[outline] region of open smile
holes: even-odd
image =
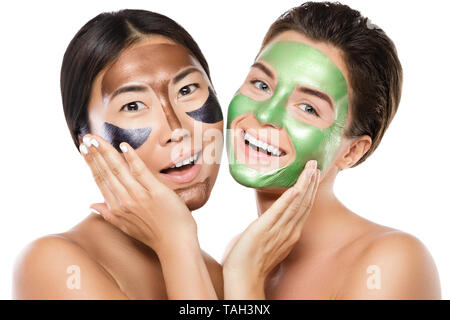
[[[269,156],[281,157],[286,155],[286,152],[285,152],[281,150],[276,146],[271,145],[264,141],[260,140],[256,137],[255,137],[248,132],[244,130],[242,130],[242,138],[244,139],[244,143],[250,148],[251,148],[256,151],[259,152],[263,153]]]
[[[174,182],[179,183],[186,183],[192,181],[199,173],[201,169],[201,158],[202,150],[201,150],[190,155],[185,156],[169,164],[167,168],[160,170],[160,173],[165,177]]]
[[[236,160],[240,163],[245,165],[251,168],[262,172],[266,172],[284,167],[288,165],[294,161],[296,153],[289,136],[284,129],[274,128],[273,126],[261,125],[257,120],[253,114],[247,114],[233,120],[231,127],[233,134],[233,148]]]

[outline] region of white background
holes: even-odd
[[[86,165],[74,146],[65,123],[59,89],[59,74],[63,54],[69,42],[82,25],[101,12],[129,8],[146,9],[167,15],[185,27],[199,44],[209,63],[214,84],[225,113],[233,94],[241,84],[269,26],[284,11],[302,2],[298,1],[110,1],[15,2],[1,3],[0,36],[1,158],[0,197],[1,201],[0,242],[0,299],[11,298],[11,277],[15,258],[26,244],[43,235],[66,231],[89,214],[89,203],[103,201]],[[450,299],[450,260],[448,248],[450,242],[449,169],[450,159],[448,135],[450,126],[449,79],[450,70],[447,13],[450,6],[444,1],[354,1],[344,2],[360,11],[387,32],[396,44],[404,70],[403,96],[399,110],[378,149],[362,166],[343,172],[337,179],[335,190],[339,198],[353,211],[372,221],[408,232],[422,240],[434,258],[439,270],[444,298]],[[203,248],[219,261],[229,239],[244,229],[257,216],[253,191],[239,185],[230,177],[224,156],[218,179],[208,204],[194,214],[199,226],[199,236]]]

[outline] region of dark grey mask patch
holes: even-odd
[[[129,144],[133,149],[136,149],[142,145],[146,141],[149,136],[151,132],[151,127],[146,128],[132,129],[125,129],[121,128],[109,123],[105,122],[103,128],[104,133],[103,138],[109,142],[116,150],[121,151],[119,146],[121,142],[125,142]]]
[[[208,87],[209,95],[203,106],[195,110],[190,112],[186,112],[187,115],[198,121],[211,124],[216,123],[223,120],[223,116],[222,111],[216,96],[210,87]]]

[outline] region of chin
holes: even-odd
[[[186,188],[174,190],[183,200],[186,204],[188,208],[192,211],[196,210],[200,208],[208,201],[210,193],[210,187],[209,178],[203,182],[195,184]]]

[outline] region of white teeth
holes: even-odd
[[[177,163],[170,167],[171,168],[178,168],[185,165],[192,164],[196,163],[198,158],[200,154],[200,152],[199,152],[188,158]]]
[[[245,131],[243,136],[246,141],[253,146],[263,150],[267,153],[268,152],[275,156],[281,156],[282,152],[276,147],[259,140],[251,135],[247,132],[246,133]]]

